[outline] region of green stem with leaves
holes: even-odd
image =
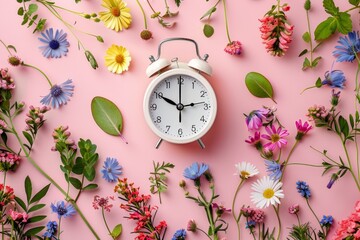
[[[360,185],[358,180],[357,177],[356,177],[352,166],[350,157],[345,143],[341,135],[340,136],[342,143],[343,148],[345,152],[348,163],[349,172],[350,172],[355,182],[358,189],[359,192],[360,190]]]
[[[223,6],[224,12],[225,22],[226,32],[229,43],[230,45],[232,41],[231,40],[229,32],[228,22],[227,11],[226,6],[226,2],[225,0],[221,0],[223,1]]]
[[[358,63],[358,65],[355,78],[355,82],[356,86],[355,90],[356,94],[355,99],[355,110],[357,114],[359,112],[358,108],[358,104],[360,101],[360,91],[359,80],[360,64],[360,60],[356,52],[355,55]],[[357,138],[357,131],[355,131],[354,135],[354,139],[356,151],[356,155],[357,171],[357,178],[359,182],[360,180],[360,171],[359,152],[359,148]],[[354,128],[357,129],[358,127],[358,123],[356,120]]]
[[[102,206],[102,214],[103,220],[105,224],[107,230],[110,236],[115,240],[115,239],[112,235],[112,233],[109,227],[105,217],[104,209]]]
[[[232,209],[231,209],[233,217],[236,223],[238,232],[238,240],[240,240],[241,236],[241,231],[239,222],[241,217],[241,211],[238,216],[236,216],[235,209],[235,203],[238,193],[240,190],[242,186],[245,181],[243,178],[238,185],[236,190],[234,196],[232,203]]]

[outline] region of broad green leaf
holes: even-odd
[[[203,28],[203,32],[205,36],[209,38],[210,37],[214,34],[214,28],[210,25],[209,24],[205,24]]]
[[[352,22],[350,14],[344,12],[340,12],[337,19],[337,29],[340,33],[344,34],[348,34],[351,30],[352,32]]]
[[[307,43],[311,42],[310,41],[310,36],[309,32],[305,32],[302,36],[302,39]]]
[[[343,133],[345,139],[349,134],[349,125],[346,119],[341,116],[340,115],[338,120],[339,124],[341,133]]]
[[[271,84],[268,79],[261,74],[256,72],[250,72],[246,75],[245,79],[245,83],[247,87],[251,94],[257,97],[262,98],[269,98],[275,102],[276,104],[276,102],[273,97],[273,89]]]
[[[39,204],[32,206],[28,211],[28,213],[36,211],[40,209],[41,209],[47,205],[45,204]]]
[[[30,4],[28,8],[28,14],[30,15],[37,11],[38,10],[38,6],[35,4]]]
[[[30,201],[30,200],[32,193],[32,184],[30,179],[28,175],[25,180],[25,190],[28,204]]]
[[[45,227],[43,226],[38,227],[32,228],[28,230],[23,234],[26,236],[33,236],[37,234],[42,231]]]
[[[80,157],[79,156],[76,160],[76,162],[73,168],[72,167],[72,172],[78,175],[79,175],[83,174],[84,170],[84,166],[83,159]]]
[[[114,136],[118,136],[122,137],[122,136],[121,132],[123,127],[123,118],[121,113],[119,109],[114,103],[107,99],[103,97],[97,96],[98,97],[94,97],[91,103],[91,107],[92,115],[97,125],[105,132],[109,134]]]
[[[81,181],[76,178],[72,177],[69,177],[69,181],[76,189],[80,190],[82,187]]]
[[[334,16],[338,14],[339,12],[339,8],[335,6],[335,5],[333,0],[323,0],[323,7],[324,7],[326,12],[331,15]]]
[[[315,30],[315,40],[320,41],[320,40],[324,40],[328,38],[336,31],[337,27],[337,22],[336,18],[332,17],[329,17],[318,25]]]
[[[27,222],[28,223],[32,223],[39,222],[46,218],[48,216],[44,215],[40,215],[38,216],[30,217]]]
[[[30,203],[34,203],[40,201],[47,193],[49,189],[50,185],[49,183],[48,185],[47,185],[34,195],[35,196],[31,199]]]
[[[111,233],[111,235],[113,238],[117,238],[121,235],[122,231],[122,224],[119,224],[115,226]]]
[[[214,12],[216,11],[216,7],[213,7],[209,9],[200,19],[201,20],[206,17],[210,15]]]
[[[349,3],[355,6],[358,6],[360,4],[360,0],[349,0]]]
[[[23,200],[16,196],[15,195],[15,200],[18,205],[25,211],[27,210],[26,204],[25,204]]]
[[[85,170],[84,173],[85,178],[89,181],[93,181],[96,175],[96,172],[94,167],[92,166],[86,166],[84,170]]]
[[[90,190],[98,188],[98,185],[96,184],[89,184],[83,188],[83,191],[88,190]]]

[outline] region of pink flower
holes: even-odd
[[[196,232],[197,228],[197,226],[195,220],[191,219],[191,221],[190,219],[187,225],[187,231],[194,232]]]
[[[262,108],[262,109],[252,111],[247,117],[246,115],[246,123],[249,131],[253,130],[257,130],[261,128],[263,124],[263,120],[267,119],[267,118],[271,112],[269,109]]]
[[[231,209],[229,209],[225,208],[222,204],[218,205],[217,203],[212,203],[213,210],[214,208],[216,212],[216,214],[220,217],[223,213],[227,212],[231,212]]]
[[[230,54],[231,55],[240,55],[242,50],[242,49],[240,41],[233,41],[230,43],[228,43],[224,50],[226,52]]]
[[[307,132],[311,130],[312,128],[312,126],[308,123],[310,122],[305,121],[303,124],[301,119],[299,119],[299,120],[295,122],[295,123],[297,130],[296,140],[301,140],[303,136],[307,134]]]
[[[16,221],[21,222],[19,221],[26,223],[28,220],[28,216],[25,212],[23,213],[18,212],[14,211],[11,208],[9,211],[10,218],[14,221]]]
[[[251,219],[257,223],[263,223],[265,218],[265,214],[264,211],[263,211],[259,209],[255,209],[253,212],[253,216],[252,214]]]
[[[293,204],[295,205],[290,206],[289,209],[288,208],[290,214],[294,214],[298,213],[300,209],[298,204]]]
[[[13,171],[15,171],[19,164],[21,159],[20,156],[14,153],[0,151],[0,172],[6,172],[10,170]]]
[[[268,134],[262,134],[261,137],[270,141],[264,145],[264,147],[269,149],[272,151],[273,151],[277,148],[281,149],[282,146],[287,144],[287,140],[284,138],[290,134],[286,131],[288,130],[283,130],[280,126],[277,130],[273,124],[271,127],[267,127],[265,128]]]
[[[286,4],[285,3],[282,7],[282,10],[285,11],[289,11],[290,10],[290,6]]]
[[[93,197],[95,198],[94,199],[92,204],[93,206],[93,208],[97,210],[97,209],[102,208],[107,211],[110,212],[110,211],[113,206],[112,204],[109,204],[109,199],[114,200],[114,196],[104,197],[106,198],[101,197],[97,195]]]

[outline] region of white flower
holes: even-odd
[[[240,175],[238,176],[244,180],[254,176],[258,174],[259,172],[257,168],[252,164],[247,162],[243,162],[235,164],[237,171],[235,174],[236,175]]]
[[[280,204],[280,198],[284,198],[283,190],[281,188],[283,183],[276,180],[272,180],[269,176],[264,176],[264,177],[258,180],[254,183],[252,185],[252,190],[254,190],[255,191],[251,193],[251,201],[259,208],[263,208],[267,207],[271,204],[272,205]]]

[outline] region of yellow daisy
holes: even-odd
[[[128,70],[130,64],[131,58],[129,51],[124,47],[113,44],[110,48],[107,49],[105,59],[105,64],[110,72],[118,74],[120,74],[124,71]]]
[[[123,28],[127,29],[130,25],[132,20],[132,17],[130,13],[130,8],[126,7],[127,5],[124,1],[120,0],[103,0],[102,2],[102,6],[106,8],[108,11],[101,12],[99,13],[100,19],[104,22],[106,27],[110,29],[112,29],[118,32],[123,30]]]

